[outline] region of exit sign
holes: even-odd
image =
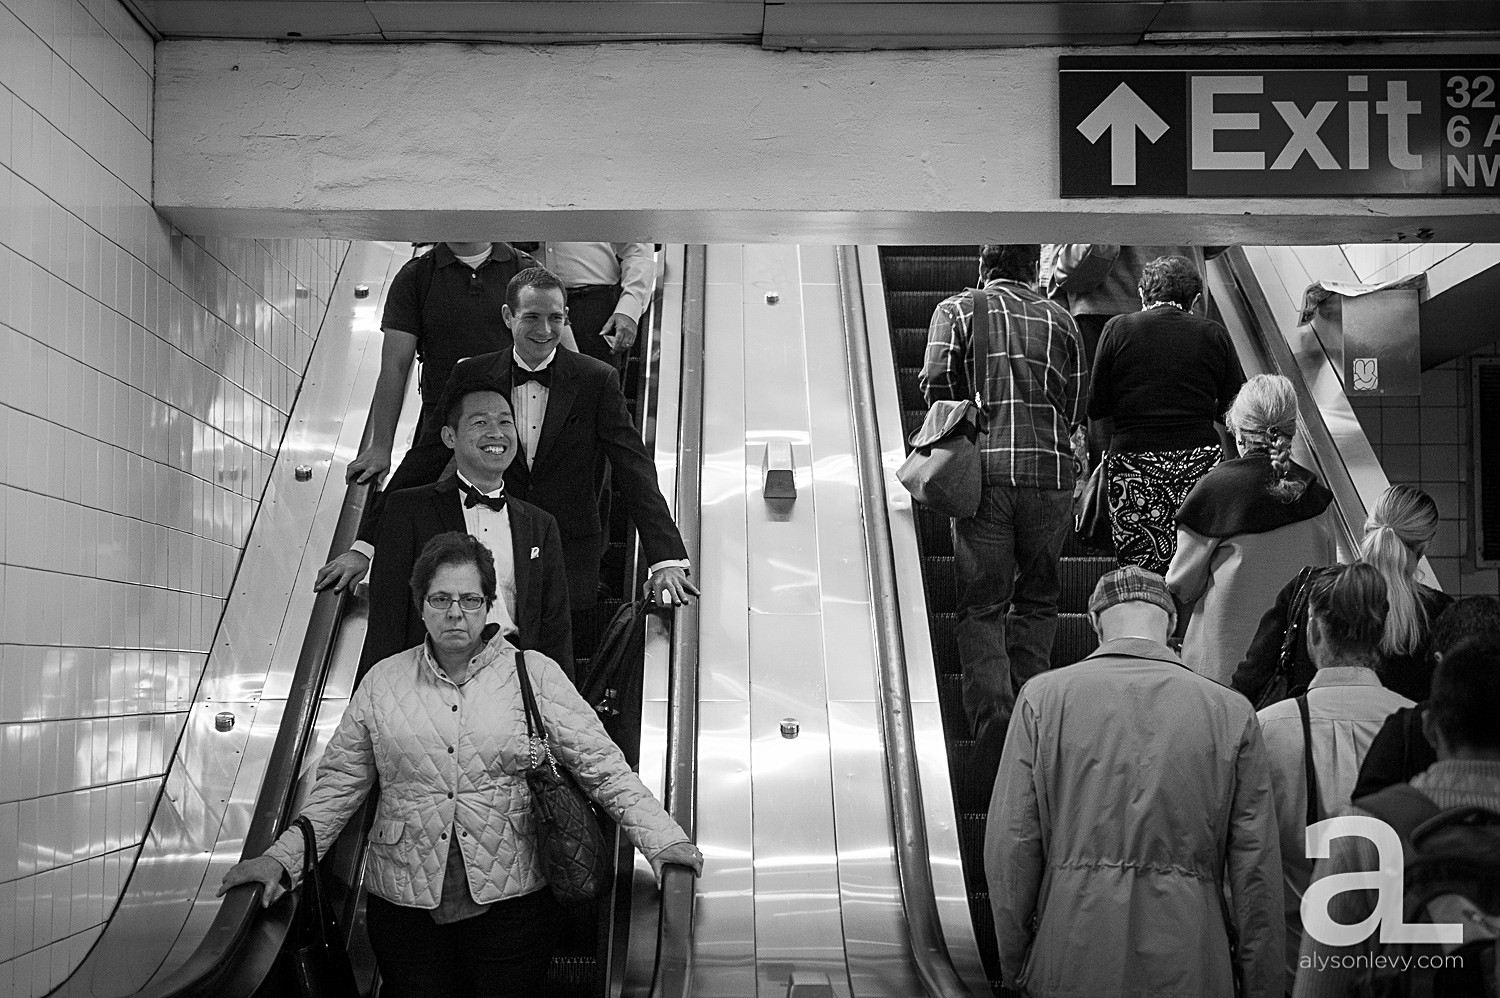
[[[1211,58],[1060,57],[1060,192],[1062,197],[1311,197],[1500,195],[1500,57],[1482,56],[1423,59],[1397,57]]]

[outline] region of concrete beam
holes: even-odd
[[[812,53],[715,44],[628,44],[544,47],[434,43],[359,45],[233,41],[174,41],[156,45],[155,203],[175,224],[192,233],[372,239],[588,238],[699,242],[943,242],[1083,240],[1143,244],[1326,244],[1431,237],[1443,242],[1500,241],[1500,198],[1061,200],[1057,195],[1057,49]],[[1361,47],[1152,48],[1162,55],[1360,53]],[[1365,46],[1370,54],[1453,54],[1459,47]]]

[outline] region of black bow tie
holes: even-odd
[[[550,389],[551,368],[549,367],[534,371],[518,366],[514,367],[513,387],[518,388],[529,382],[535,382],[542,387]]]
[[[464,495],[464,505],[466,509],[482,505],[496,512],[504,511],[506,504],[506,497],[502,487],[501,493],[497,496],[491,497],[485,495],[466,483],[459,482]]]

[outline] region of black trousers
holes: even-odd
[[[428,910],[398,905],[374,895],[367,895],[367,930],[380,973],[382,998],[534,998],[544,993],[545,976],[560,930],[563,910],[546,888],[521,897],[497,902],[483,915],[444,925],[434,922]]]
[[[570,287],[566,292],[569,321],[580,352],[610,364],[618,369],[623,366],[623,357],[617,357],[599,333],[612,315],[619,300],[621,290],[619,285]]]

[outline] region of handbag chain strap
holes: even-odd
[[[534,694],[525,660],[525,650],[518,650],[516,656],[516,670],[523,701],[523,706],[527,727],[529,755],[529,768],[534,769],[540,768],[545,762],[556,774],[557,767],[547,740],[547,733]]]
[[[1289,686],[1295,651],[1295,642],[1305,619],[1308,604],[1310,577],[1313,569],[1309,566],[1302,569],[1298,577],[1298,583],[1288,610],[1288,616],[1278,662],[1278,671],[1286,680]]]
[[[983,288],[975,288],[970,291],[972,302],[972,340],[971,349],[973,354],[975,371],[974,402],[981,415],[986,411],[982,394],[988,383],[991,331],[991,319],[988,296]]]

